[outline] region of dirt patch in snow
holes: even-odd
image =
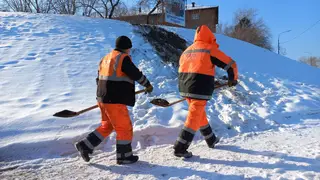
[[[136,28],[136,32],[140,33],[153,47],[165,63],[169,63],[175,66],[176,67],[178,67],[180,57],[182,53],[188,46],[187,41],[176,34],[158,26],[150,25],[134,25],[138,28]]]

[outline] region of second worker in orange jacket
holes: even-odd
[[[205,110],[207,101],[211,99],[214,88],[215,65],[223,69],[228,72],[228,86],[235,86],[237,83],[238,75],[237,64],[233,59],[218,49],[219,45],[216,43],[216,39],[214,35],[208,27],[204,25],[197,27],[195,34],[194,43],[185,50],[182,54],[179,61],[179,89],[181,97],[185,97],[189,106],[187,118],[185,123],[174,145],[174,155],[178,157],[183,157],[187,158],[192,157],[192,153],[187,151],[191,143],[196,132],[200,129],[201,133],[204,137],[208,147],[213,148],[219,140],[219,138],[215,136],[207,119]]]

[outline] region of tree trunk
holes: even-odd
[[[116,6],[118,5],[120,0],[117,0],[115,4],[113,4],[113,0],[110,0],[111,6],[111,10],[108,18],[111,19],[112,19],[113,14]]]
[[[161,0],[158,0],[156,5],[154,7],[147,15],[147,24],[149,24],[149,20],[150,16],[156,9],[159,5],[160,3],[161,5]]]

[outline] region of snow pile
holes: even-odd
[[[216,161],[208,160],[201,160],[198,165],[192,166],[187,161],[176,167],[174,163],[169,167],[164,167],[164,163],[175,160],[167,150],[176,138],[186,118],[188,106],[185,101],[168,108],[157,107],[149,103],[153,98],[165,98],[171,102],[180,98],[178,92],[176,70],[171,66],[163,64],[152,47],[139,34],[135,33],[135,27],[127,23],[114,20],[92,19],[83,17],[14,13],[0,13],[0,116],[0,163],[0,170],[6,172],[12,169],[31,169],[30,173],[34,175],[34,170],[41,166],[44,171],[40,178],[50,178],[45,175],[48,171],[59,174],[60,170],[67,173],[64,165],[58,166],[59,172],[49,168],[50,164],[63,163],[75,166],[82,172],[84,165],[77,165],[78,159],[73,144],[98,126],[100,122],[100,114],[98,109],[90,111],[77,117],[64,119],[51,116],[56,112],[66,109],[77,111],[96,104],[95,95],[96,87],[95,80],[99,60],[113,48],[115,39],[122,34],[132,38],[134,48],[132,52],[133,61],[146,75],[154,86],[154,92],[149,95],[141,94],[137,96],[136,107],[129,108],[134,127],[134,139],[133,148],[143,155],[150,162],[152,154],[160,154],[161,158],[150,164],[135,165],[129,172],[134,175],[134,167],[139,166],[141,170],[149,173],[150,168],[155,168],[155,178],[181,177],[181,175],[174,176],[174,171],[187,173],[190,166],[194,170],[182,177],[191,179],[220,177],[218,173],[211,174],[212,164],[227,164],[226,159],[220,160],[225,154],[215,154]],[[305,128],[310,121],[318,122],[320,118],[320,81],[316,78],[320,76],[320,70],[261,49],[253,45],[217,34],[217,40],[223,50],[237,61],[239,67],[240,83],[236,88],[227,88],[216,90],[213,99],[208,102],[207,110],[208,118],[215,132],[227,139],[222,143],[230,145],[233,139],[244,137],[244,134],[254,135],[267,130],[278,130],[282,128],[290,128],[299,124],[301,130]],[[96,159],[105,159],[114,158],[114,150],[115,134],[111,134],[110,138],[97,148]],[[192,42],[194,30],[165,27],[169,30],[175,32],[188,41]],[[113,167],[97,165],[95,172],[105,170],[121,173],[125,170],[117,166]],[[200,155],[202,138],[198,133],[192,146]],[[245,162],[249,167],[256,165],[258,169],[265,165],[252,162]],[[289,165],[285,171],[296,170],[301,167],[297,165]],[[229,174],[226,178],[241,178],[241,175],[232,175],[227,170],[224,175]],[[316,171],[317,164],[311,159],[312,168],[307,170]],[[225,71],[217,70],[217,76],[225,76]],[[238,167],[246,160],[240,159],[234,165]],[[115,176],[111,178],[132,178],[133,176]],[[168,171],[167,175],[158,173],[161,171]],[[263,150],[263,146],[257,147],[256,151]],[[62,172],[61,176],[73,177]],[[140,178],[153,177],[146,174]],[[315,156],[319,155],[319,151],[314,150]],[[136,85],[137,91],[143,87]],[[214,166],[216,171],[220,171],[218,166]],[[167,151],[163,155],[158,151]],[[201,174],[193,176],[191,172]],[[205,156],[212,157],[209,152]],[[271,168],[276,166],[266,164]],[[320,124],[315,122],[316,128]],[[248,147],[237,144],[244,148]]]

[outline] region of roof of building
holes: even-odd
[[[190,4],[188,4],[186,8],[186,10],[191,10],[206,9],[216,8],[219,6],[205,6],[195,5],[195,7],[191,7],[193,6]]]

